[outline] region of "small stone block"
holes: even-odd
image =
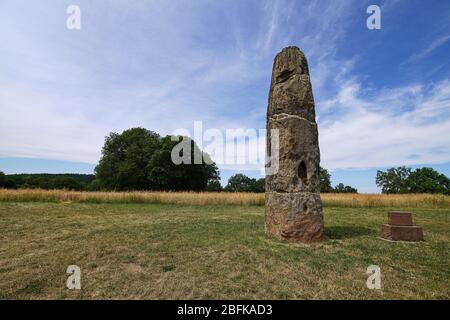
[[[423,232],[421,227],[415,226],[398,226],[386,224],[381,225],[381,238],[388,240],[397,241],[423,241]]]
[[[409,212],[392,211],[388,213],[388,223],[389,225],[398,226],[413,226],[412,214]]]

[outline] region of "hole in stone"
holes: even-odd
[[[277,79],[277,83],[280,83],[285,81],[289,79],[294,72],[294,70],[284,70],[278,75]]]
[[[307,172],[306,165],[304,161],[301,161],[298,168],[298,175],[301,180],[302,180],[303,184],[306,184],[307,178]]]
[[[306,212],[307,210],[307,205],[305,202],[303,205],[303,212]]]

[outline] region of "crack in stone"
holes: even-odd
[[[271,120],[280,121],[278,120],[283,120],[291,118],[295,118],[297,119],[306,121],[312,124],[317,125],[317,123],[313,121],[307,119],[303,117],[296,115],[292,115],[284,113],[278,113],[269,117],[269,121]]]
[[[310,194],[316,195],[320,195],[320,193],[318,192],[292,192],[284,191],[278,190],[280,191],[269,191],[265,193],[281,194],[298,195],[312,195]]]
[[[284,70],[276,79],[275,85],[277,85],[285,82],[291,79],[296,75],[300,75],[300,73],[299,73],[294,70]]]

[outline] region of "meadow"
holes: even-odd
[[[450,207],[448,198],[428,195],[393,196],[359,195],[323,195],[325,227],[328,240],[320,243],[295,245],[267,238],[264,233],[264,194],[126,193],[80,193],[64,191],[22,190],[16,191],[0,190],[0,299],[300,299],[450,299]],[[414,222],[424,228],[425,241],[420,243],[388,242],[378,238],[380,224],[387,222],[387,211],[392,209],[412,211],[414,215]],[[370,290],[366,287],[367,267],[374,264],[381,268],[382,290]],[[66,285],[68,265],[78,265],[81,269],[81,290],[67,290]]]
[[[265,197],[264,193],[237,193],[217,192],[152,192],[144,191],[122,192],[94,192],[59,190],[27,189],[0,189],[0,202],[30,202],[34,201],[43,202],[68,202],[91,203],[135,203],[158,204],[195,205],[264,205]],[[400,194],[396,195],[376,194],[354,194],[332,193],[322,193],[321,198],[324,206],[343,207],[399,207],[422,208],[450,208],[450,196],[443,195],[421,194]]]

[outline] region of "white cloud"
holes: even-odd
[[[360,84],[353,82],[344,84],[336,97],[324,103],[327,109],[332,109],[334,113],[332,117],[319,123],[320,143],[322,153],[323,165],[328,168],[362,168],[421,164],[425,163],[434,164],[450,162],[450,83],[447,79],[428,87],[417,85],[382,90],[368,96],[363,91]]]

